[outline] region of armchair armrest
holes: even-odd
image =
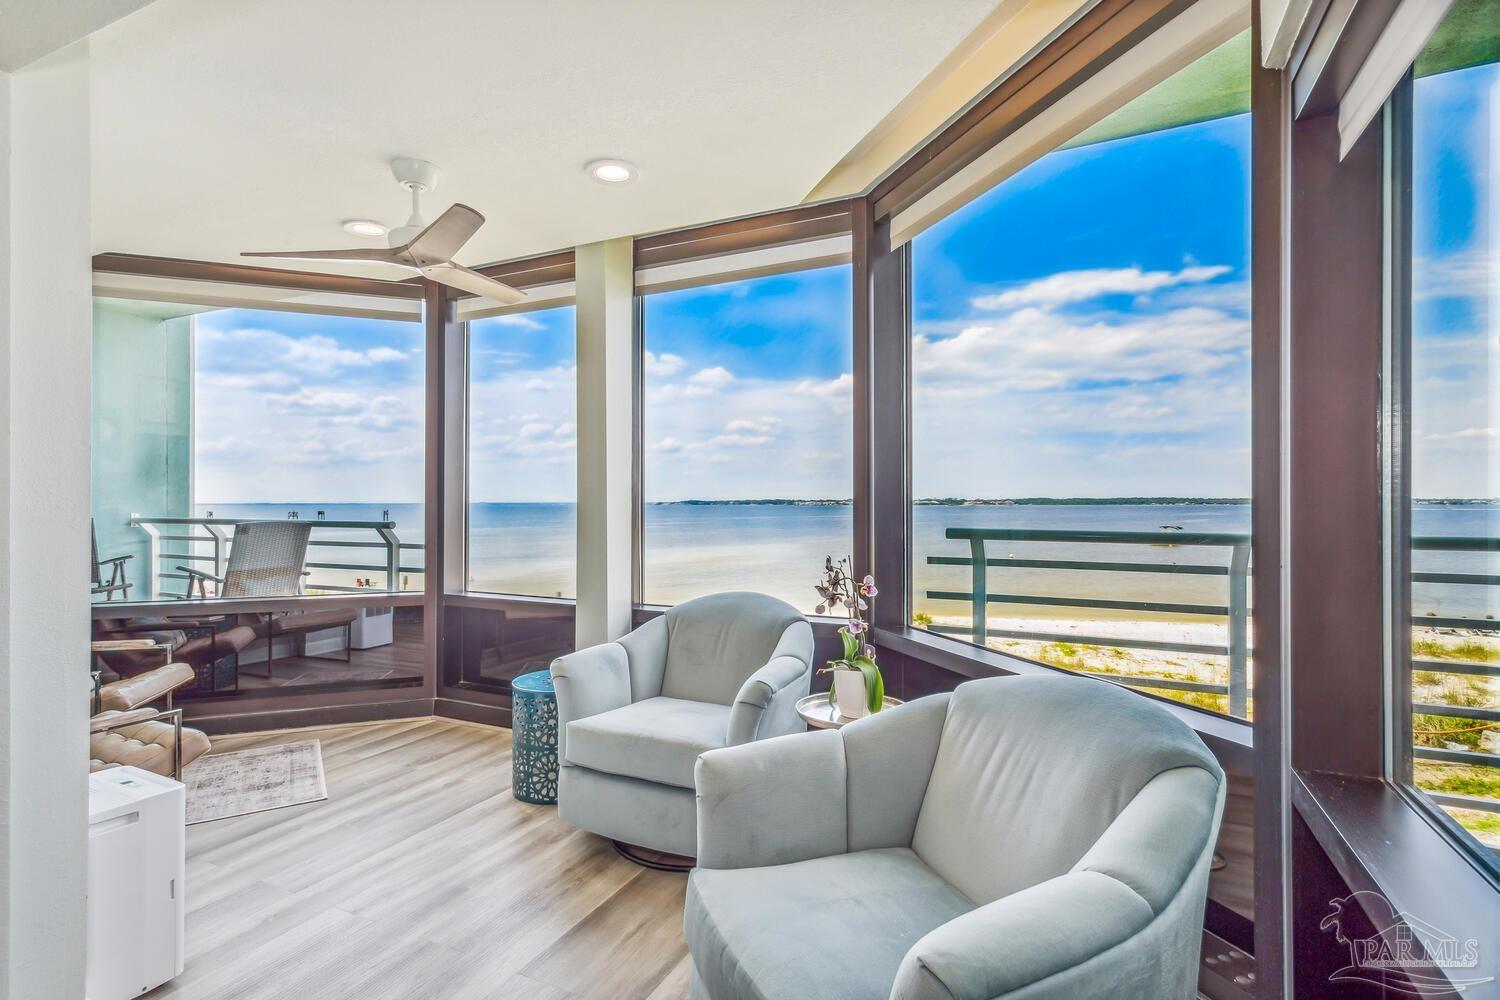
[[[154,708],[146,707],[125,711],[105,711],[92,717],[90,721],[90,733],[95,734],[146,722],[159,720],[169,713],[163,713]]]
[[[797,700],[806,695],[810,687],[811,669],[809,663],[790,655],[778,655],[748,678],[738,693],[730,712],[727,733],[727,745],[732,746],[767,738],[801,731],[804,727],[795,709]]]
[[[722,869],[769,866],[843,853],[847,850],[846,774],[842,736],[836,731],[826,730],[785,736],[711,751],[700,756],[695,767],[698,833],[697,866]]]
[[[1139,942],[1140,955],[1129,953],[1129,941],[1149,926],[1155,916],[1150,905],[1122,882],[1096,872],[1074,871],[989,903],[940,926],[919,940],[901,961],[890,1000],[989,1000],[1006,996],[1049,978],[1055,988],[1046,994],[1081,999],[1163,995],[1152,984],[1161,943]],[[1114,948],[1108,973],[1067,974]]]
[[[619,643],[609,642],[559,657],[550,664],[558,710],[558,752],[560,761],[566,761],[566,731],[569,722],[626,706],[631,703],[630,673],[626,651]]]
[[[149,671],[102,685],[98,693],[100,709],[128,711],[167,697],[175,690],[194,681],[195,673],[191,665],[179,662],[167,664]]]

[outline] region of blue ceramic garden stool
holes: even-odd
[[[515,798],[528,803],[555,805],[557,800],[558,778],[558,717],[553,682],[549,669],[524,674],[512,680],[513,792]]]

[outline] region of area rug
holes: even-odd
[[[395,673],[394,669],[342,669],[332,668],[326,669],[318,668],[299,675],[287,681],[284,686],[296,686],[322,684],[339,684],[383,680]]]
[[[327,799],[327,793],[319,740],[308,740],[201,757],[184,769],[183,780],[186,786],[186,823],[190,825]]]

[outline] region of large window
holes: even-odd
[[[1220,712],[1249,715],[1250,346],[1248,245],[1250,141],[1247,34],[1235,38],[917,237],[913,246],[913,624],[1023,657],[1102,677]]]
[[[1488,51],[1467,37],[1461,15],[1479,8],[1460,3],[1417,62],[1411,105],[1411,198],[1410,413],[1411,685],[1414,780],[1482,843],[1500,848],[1500,624],[1500,407],[1500,270],[1496,263],[1500,186],[1495,169],[1500,64],[1495,63],[1493,14],[1489,15]]]
[[[576,597],[576,313],[572,305],[476,320],[469,324],[469,425],[468,590],[570,599]]]
[[[717,591],[743,589],[773,594],[808,612],[817,604],[813,585],[826,556],[848,556],[852,543],[852,383],[851,276],[846,265],[648,294],[643,304],[644,352],[642,598],[648,604],[670,604]]]
[[[120,294],[94,300],[92,513],[99,572],[93,599],[111,603],[158,601],[149,608],[101,612],[94,624],[95,639],[153,638],[197,671],[183,697],[310,694],[353,687],[400,687],[422,682],[422,610],[389,592],[422,590],[425,350],[419,303],[407,297],[321,296],[319,313],[140,300]],[[160,664],[159,650],[103,652],[100,668],[127,676]],[[245,596],[286,598],[273,612],[221,609],[214,600]],[[300,294],[250,286],[231,295],[235,299],[292,299]],[[341,594],[368,595],[368,600],[329,606],[314,598]],[[181,608],[192,617],[161,628],[162,609]],[[183,597],[207,599],[207,606],[192,607]],[[106,274],[100,283],[129,282]]]

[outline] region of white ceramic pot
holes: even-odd
[[[849,719],[858,719],[869,715],[868,698],[865,688],[865,676],[860,670],[836,669],[833,673],[835,704],[840,716]]]

